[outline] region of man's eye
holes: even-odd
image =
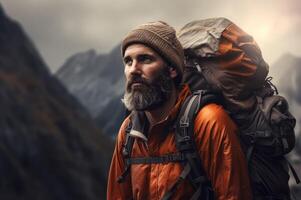
[[[125,65],[129,65],[129,67],[132,63],[132,60],[127,58],[125,60],[124,58],[124,63]]]
[[[140,61],[144,63],[149,64],[149,63],[153,62],[153,58],[151,56],[145,55],[143,56],[141,56]]]
[[[151,63],[152,61],[152,59],[150,58],[145,58],[144,61],[144,63]]]

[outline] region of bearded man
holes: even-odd
[[[144,24],[137,27],[128,33],[122,43],[122,53],[124,64],[124,71],[126,79],[126,88],[123,100],[124,104],[131,113],[123,122],[118,135],[110,169],[107,191],[107,200],[127,200],[131,199],[140,200],[165,199],[201,199],[205,197],[196,195],[195,189],[190,181],[185,179],[179,184],[175,184],[183,175],[183,165],[179,162],[166,162],[167,155],[175,154],[179,152],[176,147],[175,142],[174,126],[181,107],[185,99],[191,94],[188,85],[181,83],[183,75],[184,63],[184,53],[179,41],[176,37],[175,30],[165,22],[159,21]],[[219,200],[248,200],[252,198],[245,158],[240,146],[237,136],[237,128],[225,111],[220,105],[211,103],[204,106],[197,114],[194,124],[194,137],[197,153],[202,162],[202,169],[210,182],[215,198]],[[127,158],[135,158],[135,162],[128,162]],[[130,151],[126,148],[131,140]]]

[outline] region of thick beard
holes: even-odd
[[[139,111],[152,110],[157,108],[161,106],[169,99],[171,94],[173,81],[169,75],[169,71],[164,68],[157,77],[155,77],[151,80],[147,80],[137,76],[128,81],[126,85],[126,90],[122,101],[127,109],[130,111],[136,110]],[[138,82],[142,84],[137,88],[132,89],[132,82]]]

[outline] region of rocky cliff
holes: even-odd
[[[6,16],[0,5],[0,131],[0,199],[18,200],[22,199],[35,200],[84,200],[105,199],[106,179],[109,161],[112,149],[112,142],[105,137],[95,125],[86,109],[79,103],[49,71],[30,39],[28,38],[19,24]]]

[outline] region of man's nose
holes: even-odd
[[[134,60],[131,66],[130,67],[129,72],[130,70],[130,74],[141,74],[142,70],[141,72],[141,67],[140,63],[135,60]]]

